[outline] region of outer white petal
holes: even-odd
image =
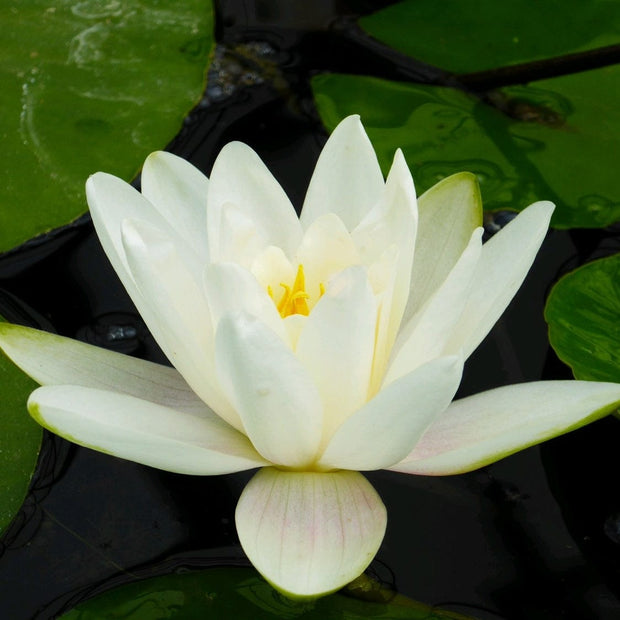
[[[127,395],[79,386],[58,385],[39,388],[32,393],[28,402],[28,410],[35,420],[53,432],[83,446],[157,468],[184,474],[205,475],[228,473],[259,467],[265,464],[244,435],[236,431],[216,416],[204,419]]]
[[[411,293],[405,313],[404,321],[414,315],[445,279],[461,255],[468,243],[474,230],[482,225],[482,203],[476,177],[472,173],[462,172],[446,178],[428,190],[418,199],[419,221],[411,284]]]
[[[454,396],[461,380],[463,365],[462,357],[452,356],[434,360],[397,380],[381,391],[361,409],[348,418],[336,432],[318,463],[319,468],[366,470],[385,468],[398,462],[408,454],[435,417],[445,410]]]
[[[428,475],[446,475],[471,471],[525,448],[584,425],[617,410],[620,405],[620,384],[579,381],[545,381],[505,386],[455,401],[434,422],[410,454],[401,462],[389,468],[400,472]]]
[[[288,341],[288,336],[281,317],[273,301],[251,272],[233,263],[215,263],[207,266],[204,280],[205,290],[214,325],[215,327],[222,316],[227,313],[241,311],[245,311],[257,318],[280,336],[283,340]]]
[[[482,254],[472,281],[471,291],[461,319],[455,327],[449,340],[447,351],[464,349],[466,358],[478,346],[504,311],[525,278],[545,237],[554,208],[552,203],[543,201],[531,205],[523,211],[503,229],[484,244]]]
[[[318,392],[304,368],[288,346],[276,334],[257,319],[246,313],[226,314],[220,320],[216,336],[216,357],[217,371],[222,387],[242,419],[245,431],[260,454],[274,464],[295,467],[307,466],[314,461],[321,436],[322,408]]]
[[[234,142],[224,146],[217,158],[212,169],[208,192],[207,228],[211,261],[234,260],[234,256],[229,256],[221,241],[222,209],[227,204],[235,205],[247,218],[252,221],[264,239],[266,246],[274,245],[282,248],[290,258],[293,254],[301,237],[301,227],[294,209],[284,191],[255,152],[245,144]]]
[[[318,217],[327,213],[335,213],[342,219],[348,230],[353,230],[367,213],[380,199],[384,184],[382,173],[374,150],[357,114],[346,118],[336,127],[323,148],[318,160],[307,191],[300,219],[305,230]]]
[[[118,392],[170,407],[180,411],[205,416],[214,415],[204,403],[190,388],[179,373],[175,369],[124,355],[46,332],[6,323],[0,323],[0,346],[8,357],[27,374],[42,385],[70,384]]]
[[[198,395],[215,411],[238,430],[243,429],[239,417],[224,396],[217,381],[215,370],[214,339],[210,313],[201,286],[188,271],[176,252],[176,248],[169,238],[155,227],[139,220],[126,220],[121,227],[124,248],[132,275],[141,295],[141,303],[136,305],[153,335],[168,358]]]
[[[481,240],[483,229],[479,228],[472,233],[469,243],[447,277],[426,303],[409,321],[401,330],[394,348],[393,357],[389,364],[384,383],[386,385],[406,374],[433,358],[446,354],[455,353],[458,349],[452,348],[446,353],[446,341],[462,314],[472,286],[472,282],[481,254],[482,244]]]
[[[242,492],[236,511],[236,527],[242,547],[257,570],[277,589],[292,597],[317,597],[339,589],[360,575],[373,559],[383,539],[387,518],[385,508],[379,496],[367,480],[359,472],[345,471],[331,473],[287,472],[266,468],[257,473]]]
[[[357,266],[345,270],[331,280],[326,292],[307,318],[297,343],[296,354],[317,387],[324,407],[323,438],[327,439],[348,415],[363,405],[367,400],[374,349],[376,320],[376,303],[363,267]]]
[[[195,167],[185,160],[175,155],[159,150],[149,155],[144,164],[141,178],[142,194],[146,197],[173,229],[177,231],[180,237],[186,240],[203,263],[208,257],[206,214],[208,178]]]

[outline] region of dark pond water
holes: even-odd
[[[370,570],[411,598],[483,619],[620,619],[620,494],[617,486],[619,431],[617,420],[608,419],[470,474],[440,478],[426,478],[379,471],[367,475],[387,505],[389,520],[386,539]],[[182,476],[158,471],[73,446],[47,435],[34,485],[19,517],[0,543],[0,617],[12,620],[52,618],[107,581],[159,573],[160,567],[209,566],[220,561],[244,564],[233,524],[236,500],[250,474],[209,477]],[[259,67],[239,61],[245,80],[230,79],[231,53],[219,49],[207,94],[169,149],[184,156],[208,172],[221,145],[235,138],[245,141],[259,152],[296,204],[300,206],[314,162],[326,137],[310,99],[307,78],[313,70],[372,71],[390,78],[395,67],[346,30],[347,17],[377,7],[378,3],[318,3],[311,15],[291,18],[285,2],[220,2],[217,37],[230,48],[250,41],[254,54],[278,67],[278,80],[261,81]],[[0,260],[2,295],[0,313],[16,322],[38,325],[109,348],[158,361],[165,361],[104,257],[88,220]],[[543,317],[544,298],[559,275],[585,261],[618,250],[618,229],[550,233],[526,282],[500,322],[468,362],[459,395],[526,380],[570,378],[570,374],[549,349]]]

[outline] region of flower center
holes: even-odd
[[[308,304],[308,300],[310,296],[306,290],[306,285],[303,265],[299,263],[294,283],[290,286],[282,282],[279,285],[285,290],[279,302],[276,302],[272,288],[269,285],[267,289],[270,296],[273,300],[282,318],[285,318],[294,314],[309,315],[310,309]],[[324,288],[322,284],[320,287],[320,295],[324,294]]]

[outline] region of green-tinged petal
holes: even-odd
[[[531,205],[519,214],[516,218],[484,244],[480,260],[473,278],[470,293],[463,313],[447,341],[446,353],[463,349],[466,359],[484,338],[502,314],[524,280],[546,235],[554,206],[551,202],[542,201]]]
[[[507,386],[498,388],[455,401],[432,424],[410,454],[401,462],[389,468],[400,472],[428,475],[449,475],[473,470],[525,448],[577,428],[617,410],[620,405],[620,384],[579,381],[544,381]]]
[[[28,409],[34,419],[49,430],[83,446],[122,458],[172,472],[195,475],[211,475],[235,472],[262,466],[266,463],[256,452],[246,437],[232,428],[216,416],[202,418],[127,395],[79,386],[57,385],[41,387],[33,392],[28,402]]]
[[[327,440],[347,417],[366,402],[374,350],[376,318],[376,303],[363,267],[355,266],[341,272],[331,280],[326,292],[309,315],[297,342],[296,354],[317,387],[320,394],[324,412],[323,429],[323,439]]]
[[[361,409],[349,417],[335,433],[318,463],[319,467],[330,469],[370,470],[384,468],[398,462],[408,455],[413,447],[433,420],[448,407],[460,383],[463,366],[462,357],[452,356],[431,361],[407,375],[398,379],[382,390]]]
[[[353,115],[346,118],[336,127],[323,148],[318,160],[307,191],[300,219],[305,230],[318,217],[327,213],[336,213],[344,223],[348,230],[353,230],[373,206],[379,201],[384,185],[382,173],[372,145],[357,115]]]
[[[196,282],[179,257],[176,248],[167,235],[145,221],[137,220],[125,220],[122,225],[122,241],[131,274],[141,294],[141,300],[137,307],[156,340],[170,361],[193,389],[212,409],[238,430],[242,429],[241,421],[222,393],[215,376],[214,338],[211,318],[201,284]]]
[[[220,383],[242,420],[245,431],[260,454],[273,463],[291,467],[304,467],[313,461],[321,438],[322,408],[319,393],[301,363],[281,338],[256,318],[246,313],[225,314],[220,320],[216,335],[216,365]]]
[[[454,353],[458,350],[445,351],[447,338],[460,318],[467,301],[476,269],[480,259],[482,247],[482,228],[477,228],[471,235],[469,243],[444,281],[421,308],[400,331],[386,375],[384,385],[388,384],[428,361],[441,355]]]
[[[242,492],[236,511],[236,527],[242,547],[255,568],[277,589],[292,597],[315,597],[327,594],[344,586],[362,573],[373,559],[383,539],[387,521],[386,510],[379,496],[367,480],[359,472],[345,471],[330,473],[298,472],[286,472],[266,467],[257,473]]]
[[[251,221],[264,240],[265,246],[274,245],[282,248],[289,257],[293,255],[301,237],[301,226],[293,207],[280,185],[255,152],[247,145],[237,142],[232,142],[223,147],[214,164],[209,182],[208,197],[207,226],[211,262],[226,261],[237,262],[230,245],[226,243],[226,236],[222,235],[222,210],[225,205],[232,204],[247,218]]]
[[[284,340],[288,341],[288,336],[281,317],[273,301],[266,291],[259,283],[252,273],[234,263],[216,263],[207,266],[204,279],[205,290],[214,326],[215,327],[223,315],[230,312],[245,311],[257,318],[280,336]]]
[[[208,256],[206,214],[208,179],[198,169],[182,158],[163,151],[151,153],[145,161],[141,178],[142,194],[146,197],[173,229],[189,244],[202,262],[206,262]]]
[[[418,199],[419,219],[411,287],[411,293],[405,314],[405,320],[414,315],[446,278],[470,241],[473,231],[482,225],[482,203],[476,178],[472,173],[463,172],[451,176],[443,180],[428,190]]]
[[[22,326],[0,323],[0,346],[7,356],[28,375],[42,385],[54,385],[69,384],[114,391],[147,400],[185,412],[206,416],[214,415],[206,405],[191,389],[179,373],[173,368],[134,358],[71,339]]]

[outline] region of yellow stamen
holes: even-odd
[[[310,309],[308,302],[310,296],[306,290],[305,276],[304,272],[303,265],[299,264],[294,282],[292,286],[280,282],[280,286],[285,290],[280,300],[277,304],[277,309],[281,316],[285,318],[294,314],[309,315]],[[324,283],[319,284],[320,293],[319,298],[324,294],[325,288]],[[272,287],[268,285],[267,290],[270,297],[275,300]]]

